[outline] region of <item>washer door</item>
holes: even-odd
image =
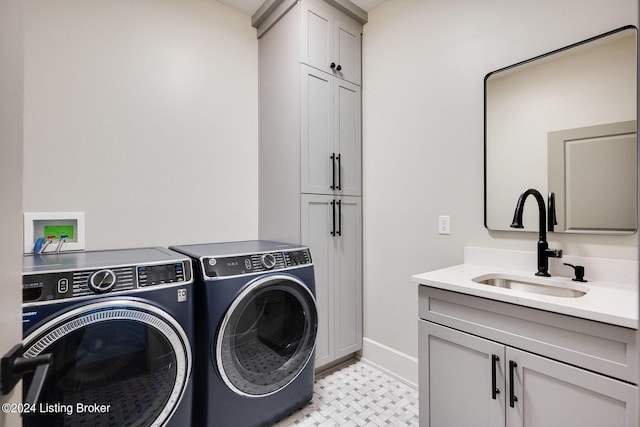
[[[214,349],[218,370],[228,387],[236,393],[244,396],[257,397],[272,394],[285,387],[297,377],[311,359],[315,345],[318,321],[315,298],[305,284],[292,276],[274,275],[259,279],[249,285],[234,301],[228,310],[221,324]]]
[[[86,305],[63,314],[46,323],[24,339],[25,357],[31,358],[43,353],[52,353],[52,363],[41,395],[38,414],[25,418],[25,425],[72,426],[100,425],[105,426],[161,426],[171,417],[183,395],[190,373],[192,360],[189,342],[183,329],[169,314],[149,304],[126,300],[111,300]]]

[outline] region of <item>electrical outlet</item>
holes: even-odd
[[[450,216],[446,215],[442,215],[440,216],[439,217],[439,223],[438,230],[439,234],[445,235],[449,235],[451,234],[450,225]]]

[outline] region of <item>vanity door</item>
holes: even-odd
[[[477,427],[505,427],[505,377],[504,362],[505,346],[494,342],[432,323],[419,320],[420,354],[420,427],[429,427],[472,426]]]
[[[508,427],[563,427],[567,426],[596,427],[608,426],[615,427],[637,427],[637,387],[602,375],[574,367],[526,352],[506,347],[507,373],[506,418]],[[513,396],[511,396],[511,382],[513,382]],[[513,407],[510,402],[514,396]]]

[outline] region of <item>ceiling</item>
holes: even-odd
[[[253,15],[262,4],[263,4],[264,0],[217,0],[220,2],[231,7],[240,11],[249,16],[253,16]],[[368,12],[384,1],[385,0],[351,0],[351,2],[355,4],[364,10]]]

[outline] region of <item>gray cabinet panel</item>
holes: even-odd
[[[327,195],[302,194],[302,243],[311,249],[316,273],[315,277],[319,320],[318,339],[316,350],[316,367],[320,368],[343,357],[356,352],[362,348],[362,269],[361,200],[357,197],[335,197]]]
[[[637,387],[614,379],[515,349],[506,347],[507,359],[517,363],[514,378],[514,390],[518,399],[513,408],[507,408],[506,416],[507,426],[540,427],[564,427],[569,426],[592,427],[612,426],[619,427],[632,427],[637,425]]]
[[[505,381],[504,372],[504,346],[497,343],[421,320],[419,321],[420,369],[421,380],[420,389],[420,426],[427,427],[472,426],[477,427],[505,427],[504,408]],[[493,355],[500,357],[496,364],[496,379],[499,391],[494,400],[491,386]]]
[[[307,0],[302,2],[301,23],[302,33],[300,58],[301,62],[339,78],[360,85],[361,81],[361,48],[362,26],[348,17],[322,1]]]
[[[334,123],[334,78],[325,73],[303,65],[301,69],[301,137],[302,193],[328,194],[332,192],[334,165],[331,156],[336,154],[333,131]]]
[[[333,284],[334,280],[335,247],[334,240],[330,235],[333,223],[331,202],[332,198],[326,196],[310,195],[302,195],[302,243],[310,247],[314,264],[314,269],[316,288],[316,298],[318,314],[318,327],[316,345],[316,365],[320,366],[330,362],[334,359],[335,351],[334,338],[335,321],[334,308],[335,292]]]
[[[306,65],[301,65],[301,139],[302,193],[324,194],[361,195],[361,152],[362,148],[361,125],[361,91],[359,86],[333,77]]]
[[[336,192],[345,195],[361,196],[361,165],[362,151],[361,120],[361,91],[359,86],[337,79],[334,84],[334,149],[341,159],[337,163],[337,177],[340,189]]]
[[[337,210],[339,231],[340,235],[334,238],[336,261],[335,292],[335,319],[336,323],[335,334],[336,358],[342,357],[360,350],[362,346],[362,252],[361,219],[361,200],[357,197],[342,197],[337,200],[340,204]]]

